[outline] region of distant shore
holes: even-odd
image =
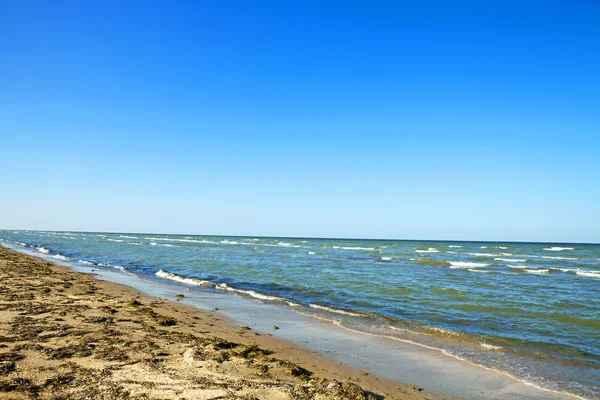
[[[95,279],[91,275],[79,272],[0,247],[0,398],[151,398],[182,398],[309,399],[365,399],[369,398],[404,399],[438,399],[442,397],[409,385],[399,385],[335,362],[289,343],[235,324],[220,315],[218,310],[209,311],[201,310],[172,301],[146,296],[129,287]]]

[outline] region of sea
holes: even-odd
[[[538,386],[587,398],[600,398],[600,244],[591,244],[337,239],[220,236],[124,233],[25,231],[0,230],[0,244],[18,250],[99,269],[109,269],[150,281],[168,281],[194,291],[226,293],[276,305],[356,331],[403,340],[438,349],[451,356],[502,372]]]

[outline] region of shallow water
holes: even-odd
[[[230,292],[272,303],[308,315],[337,323],[350,329],[407,340],[444,350],[448,353],[488,367],[505,371],[519,378],[544,386],[592,398],[599,396],[600,368],[600,245],[568,244],[494,243],[270,238],[56,232],[0,231],[0,238],[6,244],[23,247],[58,259],[93,263],[102,268],[118,267],[122,271],[151,279],[178,282],[196,291]]]

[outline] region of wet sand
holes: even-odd
[[[240,398],[247,399],[438,399],[442,397],[417,387],[386,380],[332,360],[290,343],[233,323],[216,310],[208,311],[145,295],[129,287],[96,279],[92,275],[74,271],[0,246],[0,398],[107,399],[133,398],[206,399]]]

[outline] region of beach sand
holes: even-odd
[[[176,302],[147,296],[129,287],[96,279],[93,275],[82,273],[0,247],[0,398],[105,399],[135,398],[162,399],[220,399],[231,398],[254,399],[437,399],[442,397],[413,386],[389,381],[339,363],[295,345],[235,324],[214,310],[202,310]]]

